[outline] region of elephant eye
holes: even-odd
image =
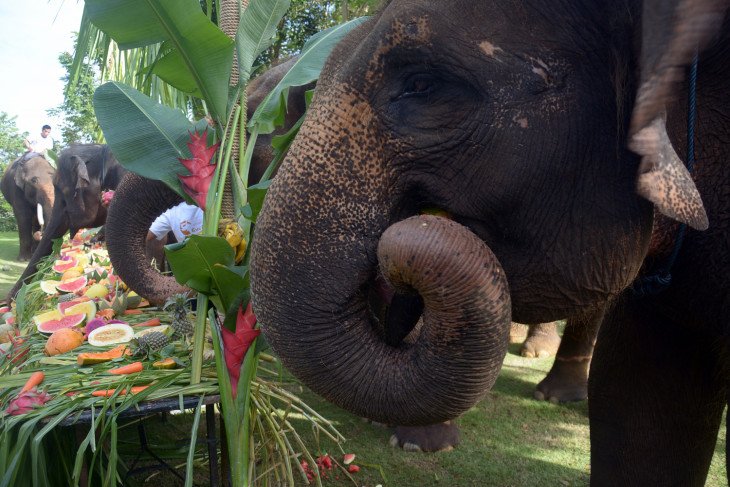
[[[38,179],[37,177],[33,177],[32,179],[31,177],[31,181],[33,184],[37,184],[38,183]]]
[[[438,87],[439,81],[436,77],[428,74],[418,74],[411,76],[407,79],[402,92],[399,98],[424,97],[430,94]]]

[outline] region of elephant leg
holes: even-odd
[[[560,337],[557,332],[557,322],[550,322],[534,325],[530,325],[527,337],[521,348],[520,353],[522,356],[530,358],[543,358],[553,356],[557,351],[560,344]]]
[[[511,323],[509,339],[510,339],[510,344],[520,344],[524,342],[527,338],[528,330],[529,329],[528,325],[513,322]]]
[[[591,367],[589,380],[591,448],[591,485],[598,486],[634,485],[649,486],[704,486],[713,453],[726,399],[726,372],[723,368],[720,338],[707,336],[689,328],[681,327],[654,311],[646,299],[641,302],[625,302],[608,312],[601,326]]]
[[[14,204],[13,211],[17,224],[19,236],[19,250],[18,261],[28,261],[32,256],[34,248],[32,234],[33,233],[32,226],[33,228],[32,214],[23,207],[17,208]]]
[[[586,317],[568,319],[553,366],[546,376],[537,386],[534,397],[539,400],[548,400],[555,403],[586,400],[587,396],[588,373],[596,337],[605,313],[603,308]]]
[[[389,440],[392,447],[402,447],[405,451],[422,452],[428,452],[447,451],[451,450],[459,444],[459,429],[453,421],[446,422],[432,425],[411,427],[401,426],[397,426],[394,433]]]

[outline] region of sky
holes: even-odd
[[[3,74],[0,78],[0,110],[17,117],[16,124],[20,132],[26,131],[33,135],[40,134],[42,125],[48,124],[53,127],[51,134],[56,140],[60,140],[59,120],[48,116],[46,110],[57,106],[63,102],[64,83],[59,79],[66,74],[58,61],[58,55],[63,51],[73,52],[73,32],[78,31],[83,9],[83,0],[0,0],[0,66]]]

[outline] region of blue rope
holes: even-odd
[[[686,232],[686,225],[681,223],[672,252],[662,268],[654,274],[637,279],[631,286],[632,293],[637,296],[655,295],[665,290],[671,283],[672,279],[671,270],[679,254]],[[696,90],[698,63],[698,55],[695,54],[690,70],[689,78],[687,130],[687,157],[686,167],[691,174],[695,161],[695,137],[696,115]]]

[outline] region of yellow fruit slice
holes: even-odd
[[[86,302],[79,303],[70,307],[65,310],[64,314],[67,315],[82,313],[85,313],[87,322],[92,319],[93,319],[96,313],[96,304],[92,301],[84,301]]]
[[[177,367],[177,363],[176,362],[173,358],[169,357],[159,361],[155,361],[153,364],[153,368],[158,369],[173,369]]]
[[[72,268],[64,272],[63,273],[61,277],[61,281],[64,281],[74,279],[80,277],[82,274],[81,270],[77,267],[78,268]]]
[[[40,286],[41,290],[47,294],[52,295],[57,293],[56,286],[61,282],[56,280],[47,280],[43,281],[40,281]]]
[[[91,298],[102,298],[109,293],[109,289],[105,286],[101,284],[97,283],[90,286],[86,291],[84,295]]]
[[[63,317],[62,313],[57,309],[53,309],[53,310],[33,316],[32,320],[33,320],[36,325],[43,323],[50,320],[57,320]]]

